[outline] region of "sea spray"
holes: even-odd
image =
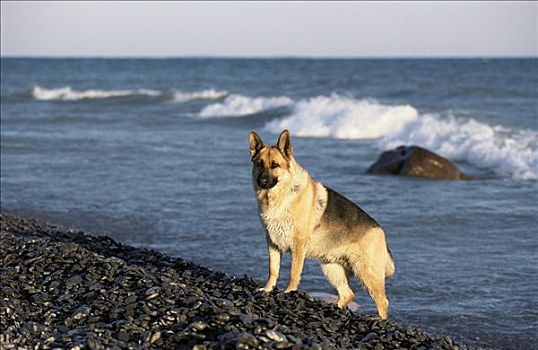
[[[217,100],[226,97],[229,93],[226,91],[222,91],[211,89],[206,90],[190,92],[178,91],[174,91],[173,96],[173,102],[182,103],[197,100]]]
[[[497,126],[493,127],[473,119],[450,116],[443,117],[432,114],[426,114],[408,123],[402,128],[386,135],[378,140],[378,146],[382,149],[389,149],[403,144],[410,145],[419,145],[434,151],[452,160],[469,162],[480,168],[489,169],[500,176],[526,180],[538,180],[538,133],[527,130],[511,130]]]
[[[538,180],[538,133],[530,130],[513,130],[497,126],[492,126],[471,118],[456,117],[452,115],[444,116],[437,114],[420,114],[417,109],[409,105],[385,105],[371,99],[363,99],[359,100],[335,95],[300,100],[293,105],[291,115],[285,118],[268,122],[265,127],[269,132],[278,133],[283,129],[290,129],[294,135],[299,136],[368,140],[373,139],[380,150],[384,150],[402,145],[418,145],[429,149],[453,160],[468,162],[480,168],[488,169],[500,176],[526,180]]]
[[[285,128],[292,130],[294,135],[310,137],[331,137],[343,139],[375,139],[389,134],[396,130],[400,130],[408,123],[418,118],[418,113],[416,109],[408,105],[392,106],[380,104],[374,100],[358,100],[333,94],[329,96],[321,96],[299,101],[293,105],[293,112],[288,118],[270,121],[265,128],[275,133]]]
[[[99,89],[75,90],[68,86],[57,88],[46,88],[35,85],[31,90],[31,95],[36,101],[73,101],[129,97],[152,98],[173,103],[185,103],[199,100],[208,102],[198,113],[199,118],[213,118],[247,116],[284,107],[289,108],[290,114],[284,118],[271,120],[264,125],[266,130],[277,133],[286,128],[291,130],[294,136],[311,137],[328,137],[340,139],[374,140],[377,148],[383,150],[402,145],[416,145],[424,147],[452,160],[467,162],[476,166],[493,172],[499,176],[525,180],[538,180],[538,132],[530,130],[514,130],[498,126],[492,126],[468,117],[430,113],[422,114],[414,107],[407,104],[395,105],[383,104],[374,99],[360,99],[334,94],[295,100],[286,96],[254,97],[228,93],[227,91],[211,89],[193,91],[171,90],[163,91],[147,89],[103,90]]]
[[[293,101],[287,97],[251,97],[239,95],[230,95],[222,102],[209,105],[202,109],[199,114],[200,117],[217,117],[240,116],[249,115],[276,108],[292,105]]]
[[[93,89],[81,91],[74,90],[69,86],[49,89],[38,86],[34,86],[31,91],[31,94],[34,99],[42,101],[57,100],[70,101],[74,101],[86,99],[103,99],[115,97],[123,97],[135,95],[148,96],[156,96],[161,95],[159,91],[148,89],[126,90],[105,90]]]
[[[217,100],[227,96],[229,92],[212,89],[188,92],[174,89],[162,91],[151,89],[136,89],[114,90],[89,89],[87,90],[75,90],[68,86],[57,88],[46,88],[39,86],[34,86],[30,92],[32,98],[39,101],[70,101],[91,100],[115,98],[138,97],[145,97],[156,98],[175,103],[184,103],[197,100]]]

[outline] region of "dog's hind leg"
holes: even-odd
[[[375,303],[380,317],[384,320],[388,318],[388,307],[389,303],[385,293],[385,271],[383,270],[373,268],[367,263],[359,261],[353,264],[353,271],[357,278],[359,278],[368,291]]]
[[[351,289],[349,285],[348,276],[349,272],[341,265],[337,263],[328,263],[326,264],[321,264],[322,269],[327,279],[332,286],[337,290],[339,297],[337,303],[337,307],[344,308],[354,299],[355,295]]]

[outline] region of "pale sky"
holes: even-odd
[[[1,1],[1,56],[115,56],[132,57],[231,56],[235,57],[280,56],[334,57],[439,57],[538,56],[538,2],[532,2],[276,2],[14,2]]]

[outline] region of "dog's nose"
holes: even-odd
[[[262,187],[267,186],[267,185],[269,182],[269,178],[264,176],[262,176],[261,178],[260,176],[259,183]]]
[[[260,176],[258,179],[258,185],[262,188],[267,189],[271,188],[275,186],[277,182],[277,179],[273,177],[267,176]]]

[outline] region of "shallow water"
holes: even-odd
[[[536,263],[538,214],[538,171],[537,60],[91,60],[2,59],[1,142],[1,210],[37,216],[95,232],[107,233],[125,243],[155,249],[237,275],[247,274],[263,280],[266,273],[266,247],[251,186],[247,131],[257,129],[268,143],[274,143],[281,128],[290,127],[297,160],[316,178],[355,201],[385,228],[398,270],[387,286],[392,318],[450,335],[473,344],[496,348],[536,348],[538,324]],[[457,161],[466,172],[482,179],[464,182],[436,181],[363,174],[384,148],[404,143],[422,145]],[[312,292],[333,293],[317,262],[307,261],[300,288]],[[357,283],[353,283],[362,312],[376,312],[373,303]],[[285,258],[280,286],[284,288],[290,259]]]

